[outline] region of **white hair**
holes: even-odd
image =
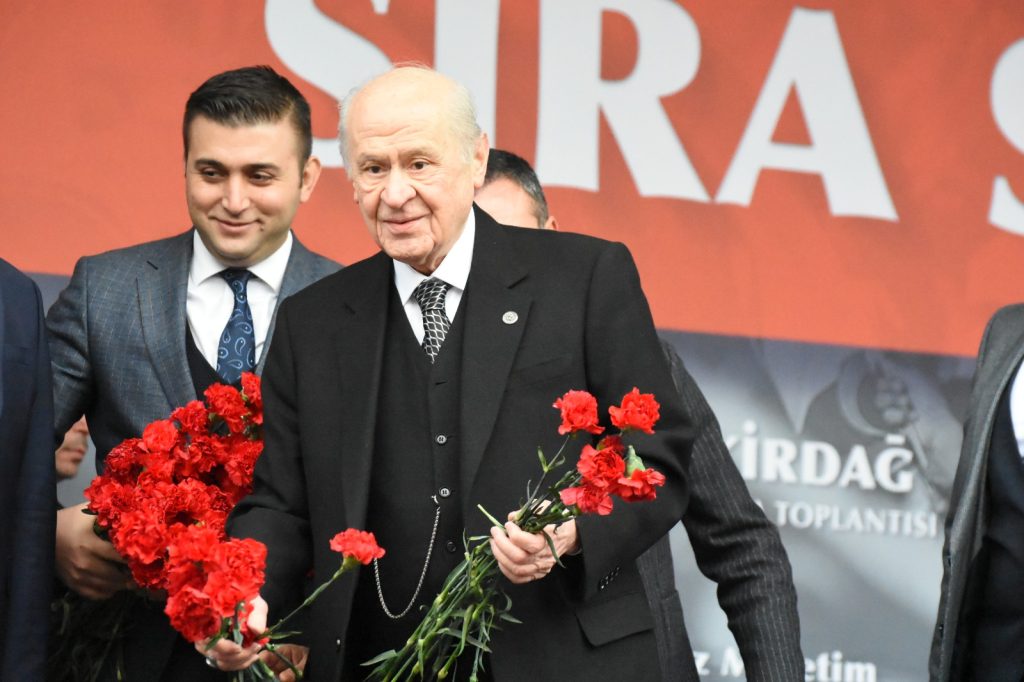
[[[476,112],[471,93],[465,86],[427,66],[416,63],[404,63],[395,66],[392,70],[371,79],[352,89],[344,98],[339,106],[339,140],[342,158],[347,172],[349,167],[349,152],[347,131],[352,104],[361,93],[379,80],[399,71],[416,70],[435,76],[449,87],[448,108],[450,115],[450,129],[462,148],[464,157],[467,162],[471,160],[482,131],[477,121]]]

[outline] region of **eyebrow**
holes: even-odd
[[[253,164],[248,164],[242,167],[243,171],[250,173],[262,171],[272,171],[276,172],[281,169],[278,165],[271,163],[255,163]],[[210,158],[198,158],[193,163],[193,167],[209,166],[221,170],[227,170],[227,166],[218,160]]]

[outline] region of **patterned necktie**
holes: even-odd
[[[217,358],[217,372],[227,382],[233,384],[239,382],[242,372],[252,372],[255,366],[255,341],[252,314],[247,295],[247,284],[252,275],[247,269],[229,268],[219,273],[229,285],[233,293],[234,303],[231,315],[221,335]]]
[[[445,312],[445,299],[449,285],[443,281],[435,278],[430,278],[421,282],[415,289],[412,294],[419,304],[423,319],[424,335],[422,347],[433,363],[450,328],[450,322]]]

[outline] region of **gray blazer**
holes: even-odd
[[[718,584],[718,598],[743,659],[747,680],[785,682],[804,679],[804,660],[801,650],[797,598],[788,558],[777,529],[754,502],[723,441],[717,419],[694,380],[673,348],[662,340],[662,346],[674,383],[689,414],[696,420],[697,432],[690,459],[691,499],[682,520],[701,572]],[[659,656],[665,681],[695,682],[699,679],[684,623],[679,596],[675,588],[671,549],[666,536],[636,560],[654,617]]]
[[[83,258],[77,262],[70,282],[46,315],[54,378],[55,432],[61,435],[84,413],[97,449],[97,462],[101,463],[107,452],[126,438],[139,436],[149,422],[167,417],[173,409],[197,398],[185,354],[187,280],[192,252],[192,230],[177,236]],[[278,302],[341,267],[336,263],[311,252],[295,238]],[[261,372],[275,325],[272,320],[257,372]]]
[[[943,569],[939,607],[929,662],[929,674],[932,681],[959,679],[955,654],[959,654],[957,643],[962,613],[972,605],[967,592],[969,575],[984,538],[987,509],[986,487],[988,447],[999,401],[1010,382],[1024,354],[1024,305],[1017,304],[1001,308],[989,321],[981,343],[964,433],[964,438],[945,525],[945,542],[942,555]]]

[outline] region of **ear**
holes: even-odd
[[[544,229],[558,230],[559,226],[557,221],[553,215],[549,215],[548,219],[542,227]]]
[[[486,133],[481,133],[476,142],[474,149],[472,163],[473,182],[474,190],[479,190],[483,185],[486,174],[487,164],[489,153],[489,142]]]
[[[309,199],[316,185],[321,173],[322,165],[318,157],[314,156],[310,156],[303,167],[301,179],[300,194],[300,201],[305,202]]]

